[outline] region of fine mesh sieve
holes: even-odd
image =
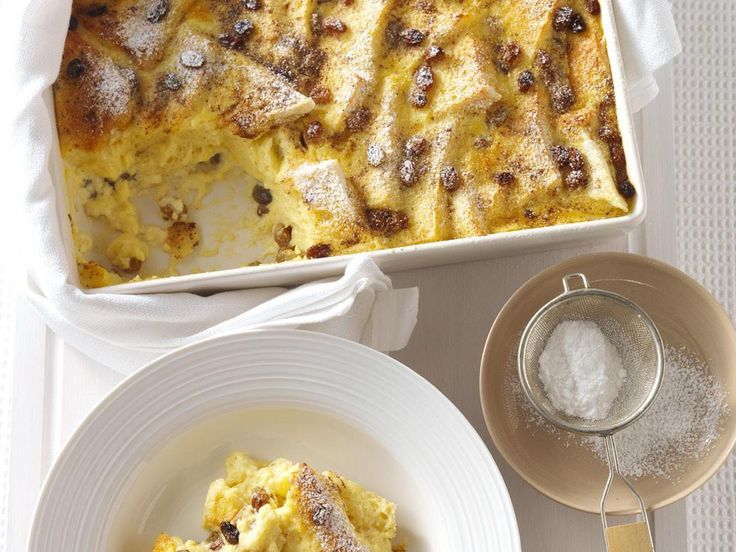
[[[620,473],[613,434],[634,422],[643,415],[654,399],[662,381],[664,369],[663,345],[658,330],[645,312],[623,296],[603,290],[591,288],[584,274],[574,274],[563,277],[564,292],[541,308],[528,323],[521,337],[518,355],[518,368],[522,387],[534,407],[550,422],[564,429],[578,433],[598,435],[605,439],[609,468],[609,477],[601,499],[601,513],[608,549],[613,550],[614,531],[628,526],[608,527],[605,512],[605,502],[615,477],[619,477],[639,501],[644,521],[631,527],[646,525],[649,549],[654,550],[644,501],[628,480]],[[539,375],[539,359],[553,330],[562,322],[570,320],[583,320],[595,322],[620,353],[627,376],[607,416],[598,420],[590,420],[568,415],[554,407],[547,395]],[[572,283],[577,280],[581,282],[582,288],[572,290]]]

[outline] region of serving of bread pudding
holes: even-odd
[[[396,552],[391,543],[396,534],[395,505],[364,489],[360,485],[331,472],[319,473],[305,463],[295,464],[282,458],[269,463],[256,461],[241,452],[235,452],[226,460],[226,478],[214,481],[210,486],[205,503],[203,526],[211,533],[204,542],[188,541],[162,533],[155,542],[153,552],[208,552],[214,550],[225,552]]]
[[[598,0],[111,0],[107,2],[74,1],[60,74],[54,88],[57,123],[67,185],[69,213],[82,286],[96,287],[196,270],[182,261],[215,255],[222,242],[240,239],[228,233],[215,237],[200,221],[200,207],[223,180],[238,183],[228,204],[245,206],[250,216],[240,225],[247,228],[258,253],[232,261],[234,266],[317,258],[624,215],[629,213],[636,190],[629,181],[616,114],[614,92]],[[154,250],[166,256],[165,265],[151,263]]]

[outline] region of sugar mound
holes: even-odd
[[[569,415],[591,420],[598,420],[606,417],[622,386],[626,376],[621,357],[616,348],[607,338],[595,322],[582,320],[572,320],[560,323],[552,332],[539,359],[539,375],[549,399],[555,407]]]

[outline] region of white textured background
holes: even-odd
[[[677,215],[677,247],[679,266],[713,292],[732,317],[736,318],[736,2],[732,0],[675,0],[673,4],[683,46],[683,55],[676,60],[674,68],[674,113]],[[733,453],[726,466],[703,488],[688,498],[688,539],[690,552],[736,551],[736,457]]]
[[[674,108],[675,180],[673,187],[677,202],[677,242],[678,264],[712,291],[736,320],[736,0],[674,0],[673,4],[684,49],[674,66]],[[732,456],[727,466],[702,489],[687,499],[689,552],[731,552],[736,550],[736,456]],[[7,520],[7,468],[10,425],[11,356],[15,325],[13,284],[15,277],[9,264],[0,260],[0,520]],[[0,251],[5,251],[13,240],[12,227],[13,213],[2,213],[6,204],[0,204]],[[6,524],[0,522],[0,551],[6,550]]]
[[[12,344],[14,340],[15,306],[14,278],[12,272],[7,263],[0,263],[0,270],[0,520],[7,520],[8,496],[8,481],[7,476],[9,469],[11,405],[12,375]],[[0,523],[0,543],[5,543],[7,528],[5,523]],[[4,544],[0,544],[0,549],[4,548]],[[0,228],[0,233],[5,234]]]

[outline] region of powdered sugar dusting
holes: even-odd
[[[565,446],[569,446],[572,440],[576,438],[575,434],[561,429],[552,424],[543,417],[536,409],[528,399],[524,392],[515,370],[516,364],[515,360],[509,363],[505,387],[506,393],[513,408],[520,408],[521,411],[517,413],[516,419],[516,423],[523,423],[525,428],[533,435],[538,431],[553,436]]]
[[[652,477],[677,480],[689,464],[706,456],[720,436],[723,422],[729,411],[724,390],[720,382],[708,373],[707,366],[687,350],[667,346],[665,352],[665,374],[661,388],[651,407],[639,421],[616,434],[620,468],[624,475],[635,478]],[[505,387],[509,401],[508,409],[515,413],[516,423],[521,423],[532,434],[538,431],[556,437],[565,448],[575,441],[587,447],[605,464],[606,460],[603,440],[598,437],[581,437],[558,428],[546,420],[534,407],[525,395],[517,375],[515,359],[509,359]]]
[[[112,117],[122,116],[129,108],[135,82],[135,75],[132,70],[118,67],[111,59],[102,59],[89,78],[93,80],[91,94],[92,101],[97,112],[102,115],[108,115]]]
[[[689,462],[704,457],[710,450],[720,435],[722,422],[728,411],[725,392],[720,383],[708,371],[701,361],[685,350],[667,346],[665,374],[662,386],[654,402],[642,419],[616,435],[621,470],[626,475],[637,478],[647,476],[674,478],[681,474]],[[592,438],[585,440],[601,459],[605,459],[605,450],[601,440]]]
[[[358,221],[359,215],[358,203],[346,181],[342,168],[336,160],[329,160],[318,163],[306,163],[297,168],[293,173],[295,186],[300,192],[305,201],[316,209],[330,213],[334,217],[342,221]]]
[[[151,23],[144,18],[141,14],[132,14],[122,19],[118,31],[119,36],[125,48],[139,61],[143,61],[153,56],[160,46],[162,39],[162,27],[160,23]]]
[[[347,515],[334,483],[316,472],[306,464],[300,464],[299,470],[295,475],[293,483],[298,491],[297,503],[299,512],[307,525],[313,528],[324,552],[370,552],[368,548],[359,541],[354,528]]]

